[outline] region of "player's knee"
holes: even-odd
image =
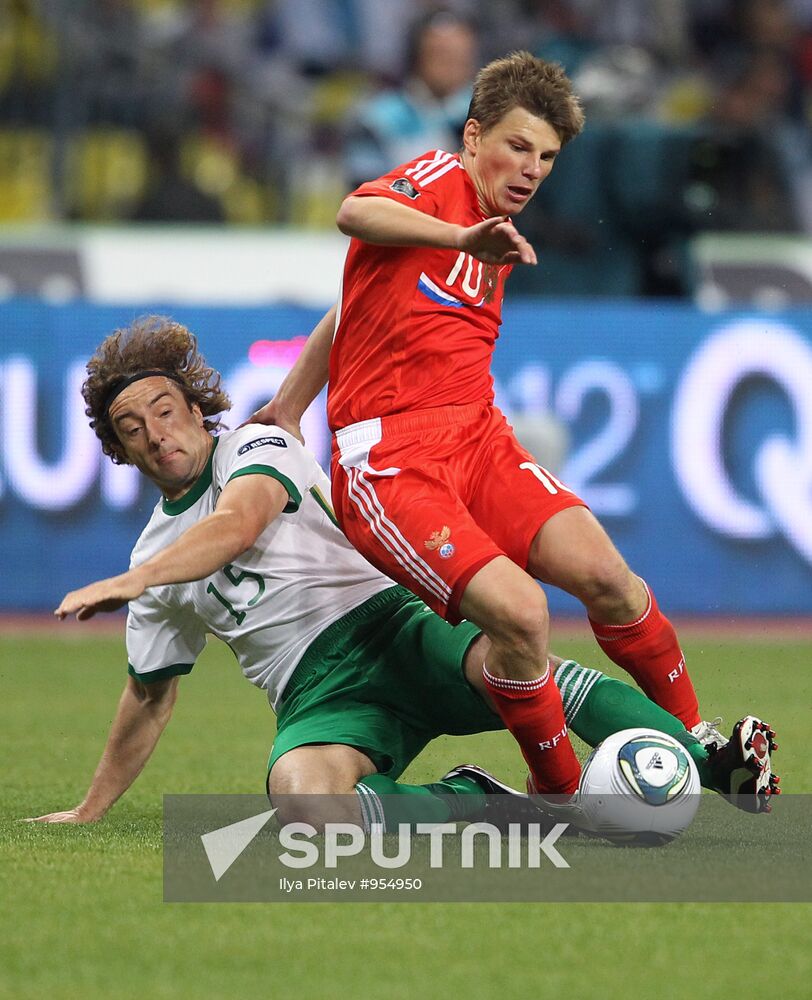
[[[302,765],[306,762],[297,760],[297,751],[291,751],[279,759],[274,765],[268,777],[268,792],[270,796],[328,795],[345,793],[353,790],[354,780],[342,770],[330,768],[326,766],[320,769]]]
[[[342,748],[305,746],[289,751],[276,761],[268,777],[267,789],[271,804],[277,809],[277,817],[281,823],[306,823],[321,831],[327,822],[345,822],[358,820],[359,810],[354,786],[357,779],[354,768],[349,766]]]
[[[549,618],[546,600],[540,588],[535,588],[539,593],[523,594],[521,601],[501,599],[491,627],[485,630],[492,642],[504,647],[514,647],[520,650],[533,649],[539,646],[546,646],[549,627]]]
[[[603,609],[608,612],[621,614],[625,611],[632,615],[639,611],[641,602],[645,600],[645,589],[642,583],[630,570],[619,554],[614,558],[597,561],[583,574],[578,586],[578,596],[587,607]]]
[[[326,822],[336,820],[336,796],[347,789],[338,789],[335,783],[328,780],[313,780],[295,772],[290,766],[281,766],[281,759],[270,773],[267,786],[270,803],[275,808],[278,821],[282,824],[303,823],[313,827],[317,830],[322,830]]]
[[[328,823],[359,822],[360,812],[357,801],[357,796],[354,792],[350,795],[304,794],[293,796],[271,796],[271,804],[276,810],[276,817],[282,825],[297,823],[312,827],[318,832],[322,832]]]

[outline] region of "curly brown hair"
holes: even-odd
[[[526,51],[516,51],[503,58],[494,60],[479,71],[475,79],[468,117],[479,122],[484,133],[490,129],[515,107],[521,107],[547,122],[555,131],[563,146],[580,133],[584,125],[584,116],[579,100],[573,92],[571,83],[561,65],[538,58]]]
[[[87,364],[88,377],[81,388],[86,405],[85,411],[105,453],[117,464],[130,464],[108,416],[108,408],[117,383],[140,372],[149,371],[163,372],[178,384],[189,405],[198,404],[204,417],[204,427],[211,432],[219,427],[219,415],[231,408],[231,400],[220,386],[221,374],[208,365],[198,349],[196,337],[183,325],[163,316],[149,315],[135,320],[130,326],[116,330],[103,341]]]

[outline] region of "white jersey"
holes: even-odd
[[[395,584],[370,565],[350,544],[337,525],[329,502],[330,482],[312,455],[292,435],[277,427],[251,425],[217,436],[209,462],[201,477],[180,500],[159,502],[132,553],[131,566],[139,565],[176,540],[187,529],[214,511],[220,492],[229,481],[239,476],[259,474],[276,478],[288,491],[289,503],[246,552],[220,570],[197,582],[152,587],[130,604],[126,634],[130,674],[147,682],[190,671],[204,646],[207,631],[228,643],[247,678],[266,691],[274,708],[291,673],[310,644],[329,625],[372,596]]]

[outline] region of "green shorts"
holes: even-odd
[[[501,720],[470,685],[463,674],[464,656],[481,631],[467,621],[454,627],[429,610],[421,600],[399,585],[376,595],[328,627],[309,647],[284,689],[278,709],[277,733],[268,765],[269,770],[284,753],[306,744],[344,744],[358,748],[372,760],[379,772],[396,779],[431,739],[443,734],[463,735],[505,728]]]

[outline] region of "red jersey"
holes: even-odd
[[[352,238],[347,254],[335,336],[330,359],[328,418],[332,430],[372,418],[442,406],[492,402],[494,387],[489,364],[500,326],[504,282],[511,265],[487,265],[458,250],[374,245]],[[479,208],[475,188],[457,155],[440,150],[429,152],[358,188],[353,195],[386,197],[446,221],[468,227],[487,218]]]

